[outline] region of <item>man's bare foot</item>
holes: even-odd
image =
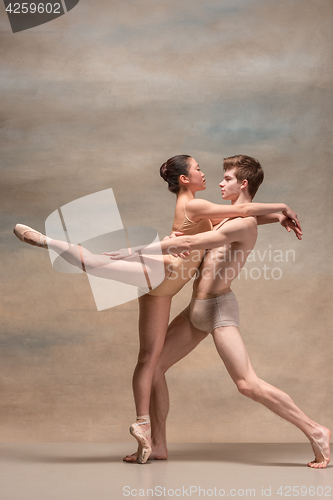
[[[152,447],[152,451],[149,456],[149,460],[166,460],[168,457],[168,452],[166,447],[158,447],[158,448],[153,445]],[[127,462],[134,463],[136,462],[139,454],[139,449],[138,451],[132,454],[133,455],[128,455],[123,458],[123,461]]]
[[[315,455],[315,459],[307,464],[310,468],[318,468],[322,469],[326,467],[330,460],[330,440],[331,434],[330,430],[323,426],[319,426],[319,428],[315,432],[310,442]]]

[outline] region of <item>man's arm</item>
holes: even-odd
[[[162,253],[167,254],[177,254],[191,251],[197,249],[210,249],[219,247],[233,243],[233,242],[242,241],[244,234],[244,230],[251,225],[253,225],[253,218],[230,220],[227,225],[222,226],[219,230],[201,233],[194,235],[178,236],[174,238],[164,240],[160,243],[161,247]]]
[[[259,225],[263,225],[273,223],[280,222],[280,218],[281,219],[284,217],[283,214],[275,213],[270,214],[257,216],[257,224]]]
[[[161,241],[153,244],[146,247],[142,246],[129,249],[124,249],[114,252],[106,252],[102,255],[109,255],[112,260],[117,260],[125,258],[129,259],[138,252],[144,255],[166,254],[184,254],[196,249],[211,249],[226,245],[241,240],[244,233],[244,229],[254,222],[252,218],[239,218],[230,221],[219,229],[193,235],[179,236],[177,232]]]
[[[195,235],[183,236],[176,232],[170,237],[166,237],[162,242],[154,243],[148,246],[142,246],[110,252],[104,252],[103,255],[109,255],[111,259],[116,260],[133,256],[138,252],[140,252],[146,255],[151,254],[167,254],[181,254],[186,253],[194,249],[210,249],[225,245],[237,241],[241,238],[242,232],[244,228],[244,224],[253,224],[251,216],[250,218],[240,218],[229,221],[227,226],[222,226],[222,228],[216,231],[209,231]],[[298,226],[288,217],[281,214],[268,214],[267,216],[257,217],[258,224],[266,224],[276,222],[280,222],[283,227],[289,232],[293,230],[300,241],[302,238],[302,233]]]
[[[300,241],[302,238],[302,232],[299,226],[289,218],[282,214],[276,213],[272,214],[265,215],[257,216],[257,224],[262,225],[279,222],[288,232],[294,231],[296,236]]]

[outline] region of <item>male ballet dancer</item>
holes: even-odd
[[[164,347],[155,371],[151,399],[150,413],[152,429],[152,451],[150,458],[167,459],[166,428],[166,420],[169,408],[168,391],[164,373],[172,366],[188,354],[210,333],[213,337],[217,350],[240,393],[264,405],[277,414],[298,427],[306,435],[310,442],[316,458],[306,465],[315,468],[325,468],[330,461],[330,430],[312,420],[299,409],[287,394],[258,378],[252,366],[239,330],[238,305],[230,286],[241,270],[255,244],[257,236],[257,221],[255,217],[226,219],[217,225],[212,231],[192,236],[178,236],[173,239],[163,241],[161,245],[164,252],[170,251],[170,245],[174,253],[181,253],[197,249],[213,249],[207,252],[194,284],[192,300],[187,308],[173,320],[169,327]],[[263,173],[259,162],[253,158],[243,155],[224,159],[224,179],[220,184],[223,200],[231,200],[232,204],[247,203],[251,202],[263,179]],[[262,223],[279,221],[279,213],[262,217]],[[290,220],[288,230],[294,229],[297,237],[301,238],[300,232]],[[131,463],[138,457],[136,453],[123,459]]]

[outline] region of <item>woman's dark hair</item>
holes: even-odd
[[[173,193],[178,194],[180,190],[179,181],[179,177],[182,175],[188,175],[189,167],[189,159],[192,157],[188,155],[176,155],[165,162],[160,168],[160,174],[163,179],[168,183],[168,189]]]

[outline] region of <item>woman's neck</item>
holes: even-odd
[[[177,204],[181,202],[186,202],[191,200],[195,198],[195,193],[188,189],[189,190],[184,190],[180,192],[177,196]]]

